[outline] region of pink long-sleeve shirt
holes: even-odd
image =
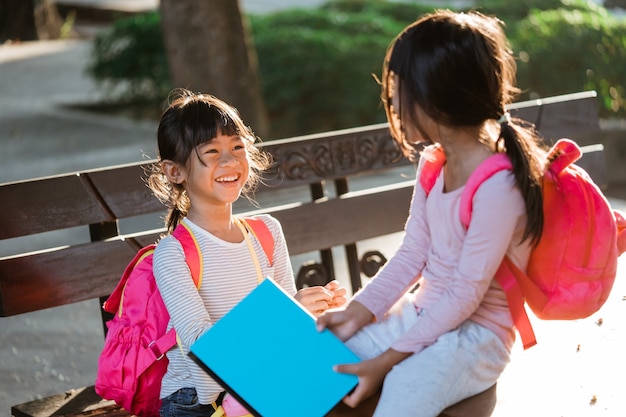
[[[436,341],[439,336],[455,328],[468,319],[480,324],[496,333],[510,350],[515,340],[513,323],[503,289],[493,278],[505,254],[525,272],[531,249],[527,242],[520,244],[526,222],[525,203],[510,171],[500,171],[482,184],[474,195],[471,222],[467,230],[460,221],[459,208],[463,187],[450,192],[444,192],[443,169],[428,197],[419,182],[421,167],[419,163],[416,184],[401,246],[371,282],[355,295],[355,300],[362,304],[380,320],[391,307],[420,280],[420,286],[413,296],[414,303],[420,314],[418,322],[392,343],[391,348],[401,352],[418,352]]]

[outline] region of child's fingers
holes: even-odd
[[[323,313],[329,309],[329,305],[326,301],[322,300],[319,300],[314,303],[309,305],[308,308],[311,313],[317,317],[321,316]]]
[[[342,287],[343,288],[339,288],[334,291],[334,297],[345,297],[347,293],[346,289]]]
[[[335,313],[325,313],[318,317],[316,322],[316,326],[318,331],[322,331],[333,324],[333,318]]]
[[[343,402],[351,408],[355,408],[360,402],[364,394],[361,392],[362,390],[360,385],[357,385],[354,390],[347,395],[343,398]],[[356,375],[357,371],[357,364],[341,364],[339,365],[335,365],[334,370],[339,373]]]
[[[359,365],[358,363],[356,364],[340,364],[333,366],[333,370],[339,373],[346,374],[351,374],[356,375],[359,369]]]
[[[334,280],[329,282],[323,287],[330,291],[334,291],[341,287],[340,286],[339,282],[337,280]]]
[[[322,300],[328,303],[332,301],[333,296],[332,292],[329,291],[323,287],[319,286],[314,287],[310,287],[304,288],[298,291],[296,295],[296,299],[304,304],[307,303],[313,303]]]
[[[341,296],[334,296],[332,300],[330,304],[329,303],[329,308],[335,308],[343,306],[347,301],[347,300],[345,297]]]
[[[336,296],[338,295],[340,296],[344,296],[348,293],[347,292],[345,288],[341,286],[339,282],[335,280],[333,280],[324,286],[324,288],[331,292]]]

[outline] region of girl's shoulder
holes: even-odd
[[[282,228],[282,226],[278,220],[272,216],[268,214],[259,214],[251,217],[254,219],[262,221],[267,227],[272,237],[274,244],[283,245],[285,240]]]
[[[179,241],[173,236],[170,234],[168,234],[161,237],[156,244],[155,252],[156,251],[170,250],[173,248],[178,247],[176,246],[181,246]]]
[[[177,227],[175,231],[161,236],[156,245],[155,254],[156,252],[173,251],[182,251],[183,245],[179,239],[182,238],[187,242],[191,241],[187,238],[190,238],[195,241],[203,234],[209,234],[204,230],[186,218],[185,217]],[[181,233],[180,229],[187,229],[182,231],[187,233]]]
[[[177,258],[180,256],[184,257],[184,251],[182,245],[175,237],[170,234],[167,234],[159,239],[154,250],[154,262],[157,263],[166,262],[169,260]]]
[[[265,223],[272,233],[276,230],[280,229],[282,227],[279,221],[274,217],[268,214],[256,214],[258,215],[251,216],[251,218],[261,220]]]

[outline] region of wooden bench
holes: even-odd
[[[103,301],[115,286],[124,268],[139,248],[155,241],[163,231],[160,219],[164,212],[163,206],[152,196],[144,181],[150,161],[0,185],[0,198],[5,210],[0,219],[0,242],[28,248],[0,259],[0,317],[12,316],[92,299]],[[402,231],[406,219],[414,181],[414,168],[393,145],[385,123],[371,126],[268,142],[262,147],[273,155],[276,164],[255,196],[260,208],[242,200],[235,205],[235,213],[267,212],[275,216],[282,224],[292,259],[305,259],[296,274],[297,286],[323,284],[336,278],[349,282],[353,292],[362,286],[362,277],[372,277],[387,258],[376,248],[364,248],[361,242]],[[580,135],[598,130],[597,104],[594,91],[514,104],[510,109],[513,115],[535,123],[546,138],[569,137],[575,139]],[[87,415],[126,415],[109,402],[101,402],[91,387],[11,407],[12,416]],[[607,184],[607,175],[601,146],[587,146],[580,164],[589,171],[599,184]],[[495,387],[473,400],[490,413],[495,403]],[[336,270],[337,248],[344,248],[347,271]],[[109,317],[103,313],[103,327]]]

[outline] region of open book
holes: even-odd
[[[233,396],[253,414],[264,417],[323,417],[347,394],[355,387],[358,381],[356,376],[337,373],[332,369],[334,365],[360,362],[359,358],[351,351],[329,330],[318,332],[315,326],[315,318],[271,279],[266,279],[192,345],[190,355],[196,361]]]

